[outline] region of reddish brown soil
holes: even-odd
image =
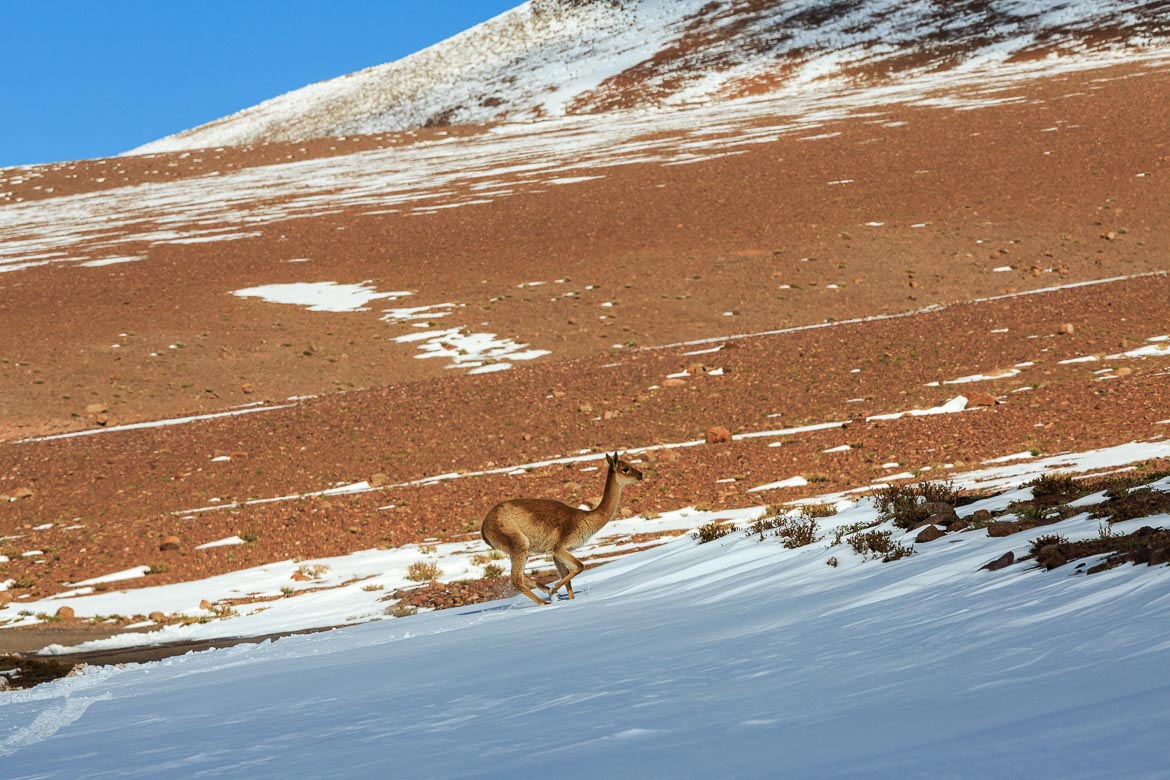
[[[237,506],[191,515],[185,509],[320,490],[383,472],[394,484],[448,472],[485,470],[589,449],[596,452],[699,439],[712,424],[741,433],[830,421],[851,422],[841,429],[649,453],[649,480],[627,491],[627,506],[641,513],[690,505],[743,506],[864,485],[887,474],[886,461],[945,474],[1020,449],[1078,450],[1169,433],[1170,394],[1165,357],[1059,365],[1064,358],[1121,352],[1170,331],[1168,256],[1170,71],[1115,70],[1063,76],[1027,87],[1031,102],[967,111],[897,108],[895,128],[854,120],[832,127],[842,135],[813,143],[790,139],[760,145],[747,154],[689,166],[612,168],[602,180],[427,217],[333,215],[280,224],[285,239],[165,247],[144,262],[88,270],[41,266],[0,276],[0,494],[30,489],[32,496],[0,504],[2,575],[18,582],[0,598],[33,598],[61,591],[70,582],[145,563],[159,572],[117,587],[135,587],[200,577],[297,555],[310,557],[474,532],[487,507],[510,495],[595,499],[601,479],[577,463],[343,496]],[[551,356],[507,372],[468,377],[420,359],[374,311],[331,315],[229,296],[231,290],[263,283],[326,279],[417,291],[417,303],[467,303],[467,323],[553,351]],[[22,437],[92,427],[85,406],[107,404],[109,425],[227,409],[241,403],[320,393],[292,408],[176,426],[22,444]],[[161,175],[200,175],[211,165],[267,165],[291,150],[274,146],[118,161],[122,184]],[[656,345],[908,311],[934,304],[945,308],[909,316],[728,340],[717,354]],[[866,415],[937,405],[965,391],[990,392],[1003,402],[962,414],[865,423]],[[100,160],[46,171],[33,198],[99,188]],[[928,387],[925,383],[1002,369],[1035,361],[1018,376],[970,385]],[[980,302],[976,298],[1151,271],[1143,278]],[[661,388],[665,376],[698,362],[727,372]],[[553,300],[552,285],[519,289],[521,283],[564,277],[581,298]],[[807,487],[748,494],[751,487],[798,474],[811,480]],[[193,546],[236,533],[254,542],[198,551]],[[308,276],[282,261],[292,254],[316,257]],[[144,356],[177,341],[187,346],[159,361]],[[342,142],[318,142],[312,154],[346,153]],[[1107,365],[1131,371],[1106,382],[1093,372]],[[388,136],[347,141],[357,147],[397,142]],[[179,535],[180,550],[160,552],[161,537]],[[130,333],[125,350],[108,349],[118,333]],[[849,452],[822,452],[848,442]]]

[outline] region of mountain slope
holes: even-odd
[[[1142,46],[1166,36],[1168,3],[1121,0],[1105,4],[1081,0],[1053,3],[1019,0],[953,2],[867,0],[863,3],[747,0],[545,0],[526,3],[463,33],[403,59],[302,88],[240,112],[137,148],[138,153],[413,129],[426,126],[519,121],[624,108],[666,107],[746,97],[767,92],[805,93],[826,83],[883,82],[904,74],[974,67],[1108,47]]]
[[[558,776],[783,777],[868,776],[1156,776],[1165,772],[1169,687],[1164,674],[1170,651],[1163,628],[1170,616],[1170,582],[1164,566],[1121,566],[1085,577],[1068,564],[1047,571],[1028,561],[990,572],[979,566],[1011,550],[1017,558],[1045,533],[1093,539],[1099,521],[1087,514],[1101,492],[1078,502],[1079,515],[1001,539],[973,529],[923,546],[909,557],[882,564],[831,542],[833,529],[876,520],[870,498],[822,520],[825,541],[794,549],[741,532],[700,546],[691,535],[582,574],[578,600],[547,607],[498,602],[118,668],[105,667],[0,699],[0,766],[9,778],[305,775],[316,777],[502,777],[555,769]],[[1031,498],[1031,487],[958,508],[963,517]],[[1168,522],[1163,515],[1115,523],[1119,533]]]

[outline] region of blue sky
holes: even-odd
[[[112,155],[220,117],[308,84],[397,59],[452,35],[520,3],[515,0],[0,0],[0,36],[4,43],[5,64],[0,69],[0,167]]]

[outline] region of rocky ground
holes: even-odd
[[[900,107],[878,124],[859,117],[834,124],[832,138],[762,143],[746,154],[683,166],[625,165],[605,170],[605,178],[478,206],[425,215],[335,213],[283,223],[250,240],[152,247],[147,261],[90,268],[50,264],[0,274],[0,515],[2,602],[52,595],[81,580],[139,565],[153,572],[116,588],[189,580],[270,561],[472,534],[492,503],[518,494],[594,501],[602,480],[578,463],[503,469],[568,454],[642,448],[647,481],[626,492],[626,507],[641,515],[692,505],[733,508],[864,486],[898,470],[937,478],[1008,453],[1093,448],[1170,433],[1170,362],[1149,339],[1170,334],[1167,231],[1170,69],[1117,67],[1032,82],[1018,89],[1024,99],[974,111]],[[392,341],[404,328],[381,320],[376,301],[368,312],[313,312],[228,294],[259,283],[328,280],[415,292],[412,304],[464,303],[452,318],[553,353],[499,374],[468,375]],[[293,153],[322,156],[417,140],[404,135],[105,161],[5,173],[3,189],[25,203],[152,180],[264,165]],[[259,401],[287,408],[158,428],[107,430],[129,423],[221,411]],[[685,448],[659,446],[704,439],[712,427],[740,435],[831,422],[841,426],[801,434],[743,437]],[[959,414],[867,421],[871,415],[938,406],[962,392],[973,409]],[[249,503],[363,480],[383,485],[373,492]],[[463,601],[498,594],[496,584],[458,586]],[[755,486],[798,475],[807,486],[748,493]],[[493,470],[497,473],[408,486],[428,476]],[[196,550],[194,546],[233,535],[247,544]],[[13,632],[2,631],[0,650],[26,649]],[[100,429],[94,436],[24,441],[45,435]],[[449,590],[416,598],[440,606],[453,600]],[[974,374],[993,378],[947,385]]]

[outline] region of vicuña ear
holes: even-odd
[[[614,461],[609,454],[606,454],[605,458],[608,465],[612,466],[614,465]]]

